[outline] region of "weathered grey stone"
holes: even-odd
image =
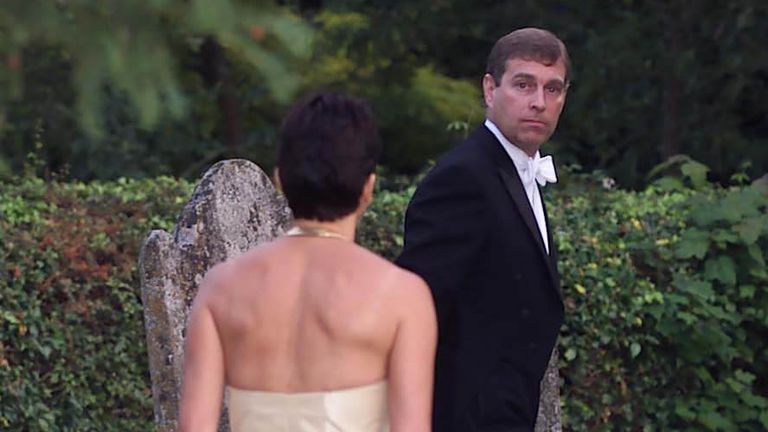
[[[200,282],[207,271],[216,264],[241,253],[261,243],[269,241],[284,232],[291,219],[291,214],[283,197],[275,191],[269,179],[257,165],[245,160],[227,160],[215,165],[204,175],[178,220],[173,236],[162,230],[151,231],[143,246],[139,262],[156,426],[157,432],[171,432],[176,430],[178,407],[181,386],[184,330],[189,309]],[[561,432],[559,389],[558,354],[555,348],[541,386],[542,392],[536,428],[536,432]],[[224,408],[220,431],[229,431]]]
[[[562,432],[561,417],[561,411],[559,389],[560,381],[558,365],[559,356],[557,348],[554,348],[544,377],[540,385],[541,391],[539,409],[537,417],[535,432]]]
[[[180,290],[178,267],[171,264],[178,262],[178,250],[174,247],[172,237],[164,231],[157,230],[151,232],[142,249],[140,257],[140,272],[142,283],[142,299],[144,310],[148,352],[150,361],[150,369],[156,426],[158,431],[174,431],[176,423],[176,411],[178,403],[181,377],[177,372],[181,368],[182,332],[185,316],[185,305]]]
[[[153,394],[156,430],[160,432],[175,432],[182,374],[183,348],[183,335],[190,304],[205,273],[214,265],[242,253],[258,244],[269,241],[283,232],[290,221],[291,215],[284,198],[275,191],[268,177],[257,165],[245,160],[227,160],[214,165],[202,178],[178,220],[173,236],[161,230],[151,231],[143,246],[139,263]],[[220,430],[229,430],[224,421]]]

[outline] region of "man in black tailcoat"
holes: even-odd
[[[397,264],[422,276],[432,289],[438,314],[439,336],[435,375],[433,422],[434,432],[507,431],[534,431],[539,399],[539,388],[564,317],[553,235],[541,195],[545,184],[557,182],[551,156],[540,156],[539,149],[554,131],[565,103],[569,82],[570,63],[565,45],[547,30],[528,28],[515,31],[498,40],[490,53],[482,85],[487,119],[466,140],[443,156],[421,182],[406,212],[404,249]]]

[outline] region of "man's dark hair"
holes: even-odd
[[[565,79],[566,84],[570,81],[571,71],[570,59],[566,48],[562,41],[549,31],[537,28],[523,28],[512,32],[500,38],[495,44],[488,58],[486,72],[492,76],[498,86],[506,69],[506,60],[517,59],[539,62],[550,67],[562,58],[566,70]]]
[[[296,218],[324,221],[332,221],[351,214],[358,206],[363,187],[368,177],[375,169],[381,150],[381,144],[376,124],[370,109],[365,102],[336,93],[320,93],[304,99],[292,107],[284,121],[280,131],[277,159],[278,173],[282,189]]]

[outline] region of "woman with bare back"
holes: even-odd
[[[281,129],[276,175],[295,217],[294,226],[281,237],[213,268],[206,276],[193,303],[186,334],[183,385],[179,423],[180,431],[216,431],[223,397],[228,394],[231,432],[270,431],[339,432],[430,431],[436,323],[431,293],[423,280],[354,243],[356,224],[372,200],[375,178],[374,170],[380,149],[377,129],[368,107],[362,102],[336,94],[318,94],[299,103],[289,113]]]

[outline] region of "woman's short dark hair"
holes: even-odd
[[[331,93],[321,93],[307,97],[292,107],[284,121],[280,131],[277,159],[278,174],[282,189],[296,218],[324,221],[332,221],[348,215],[357,209],[364,184],[375,168],[381,151],[381,144],[376,124],[370,109],[365,102],[339,94]]]

